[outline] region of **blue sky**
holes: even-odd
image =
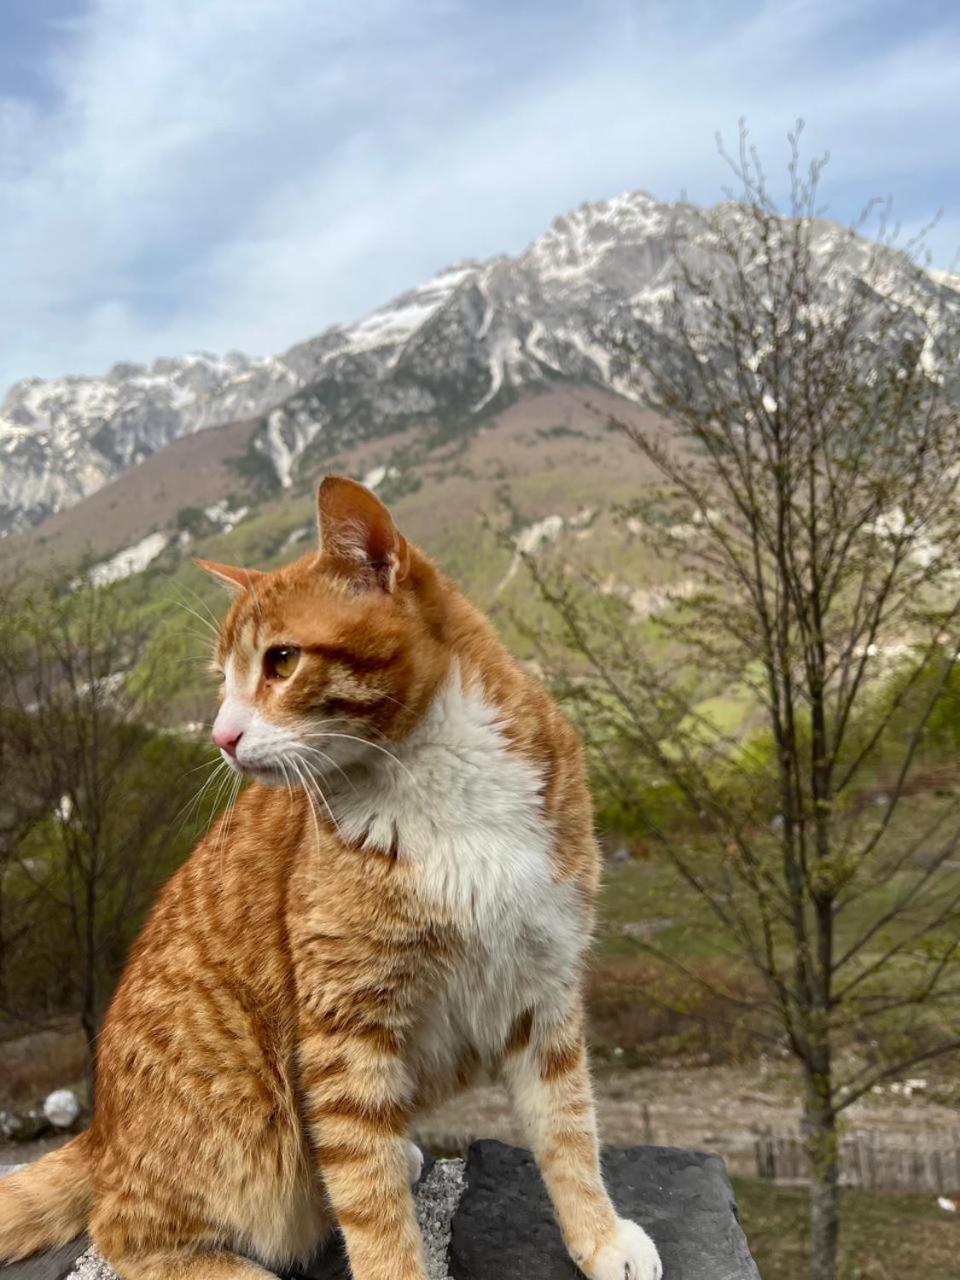
[[[198,349],[278,351],[335,321],[354,318],[455,259],[518,251],[563,209],[637,187],[664,198],[717,199],[726,179],[712,140],[718,128],[732,139],[742,114],[776,173],[786,130],[798,114],[806,117],[808,146],[831,150],[826,196],[831,214],[848,219],[870,194],[891,195],[906,227],[917,226],[942,206],[945,214],[930,243],[937,263],[949,267],[960,244],[960,6],[946,0],[714,0],[157,0],[4,0],[0,8],[0,389],[19,376],[99,372],[114,362]]]

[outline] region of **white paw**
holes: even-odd
[[[419,1182],[423,1167],[423,1155],[419,1148],[414,1142],[407,1140],[406,1144],[406,1148],[408,1168],[408,1179],[411,1186],[415,1186]]]
[[[661,1280],[663,1272],[658,1252],[652,1240],[638,1224],[626,1219],[618,1219],[615,1240],[597,1251],[586,1270],[591,1280]]]

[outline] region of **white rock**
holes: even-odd
[[[49,1122],[57,1128],[69,1128],[76,1120],[80,1110],[80,1106],[76,1095],[70,1089],[59,1089],[49,1094],[43,1105],[43,1112]]]

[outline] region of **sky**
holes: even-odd
[[[950,267],[960,244],[960,6],[950,0],[474,0],[3,0],[0,4],[0,392],[18,377],[104,372],[113,363],[201,349],[276,353],[335,322],[354,319],[456,260],[518,252],[566,208],[633,189],[709,203],[721,197],[728,177],[715,149],[718,129],[731,142],[745,116],[775,186],[785,166],[787,129],[802,115],[808,154],[830,149],[824,196],[828,214],[848,221],[871,195],[889,196],[908,233],[944,211],[928,242],[936,265]]]

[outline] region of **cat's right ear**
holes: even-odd
[[[390,594],[404,580],[409,570],[410,556],[408,544],[396,528],[388,509],[370,489],[346,477],[330,475],[323,480],[318,491],[318,528],[321,559],[326,559],[339,573],[364,585],[376,585]]]
[[[251,590],[264,575],[261,571],[245,569],[207,560],[200,558],[195,558],[194,563],[222,584],[235,593],[242,590]]]

